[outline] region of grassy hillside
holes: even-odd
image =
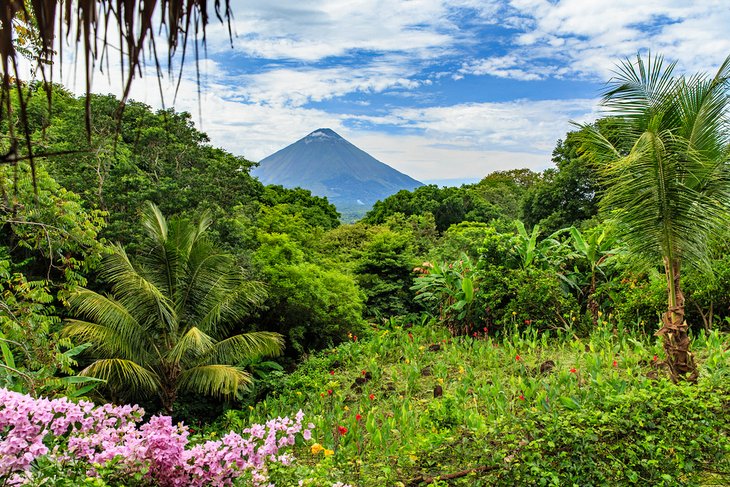
[[[589,338],[579,339],[569,332],[508,334],[498,340],[487,334],[454,338],[431,323],[395,322],[310,359],[292,375],[278,381],[269,398],[241,412],[229,411],[216,429],[222,431],[280,415],[290,415],[301,408],[315,426],[312,441],[298,447],[296,465],[271,474],[277,485],[318,485],[338,481],[365,486],[394,485],[727,485],[730,481],[730,341],[727,335],[698,336],[692,344],[702,369],[698,384],[674,384],[665,379],[663,350],[653,337],[636,336],[621,326],[603,322]]]

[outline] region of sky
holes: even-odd
[[[714,72],[730,51],[730,5],[727,0],[511,0],[233,0],[233,39],[228,38],[228,28],[213,21],[208,29],[207,56],[200,63],[202,93],[199,99],[194,62],[189,55],[176,99],[171,80],[163,79],[164,103],[192,113],[199,127],[211,137],[211,143],[256,162],[319,128],[330,128],[376,158],[421,181],[445,184],[477,181],[492,171],[526,167],[538,171],[551,166],[551,153],[558,140],[577,123],[589,122],[600,116],[599,98],[618,61],[650,52],[678,61],[678,73]],[[156,107],[161,106],[158,82],[148,66],[147,75],[135,81],[130,97]],[[92,91],[120,93],[119,86],[97,72]],[[62,82],[79,93],[84,89],[80,74],[66,68]]]

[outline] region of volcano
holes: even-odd
[[[379,161],[343,138],[331,129],[321,128],[260,161],[259,166],[252,171],[252,175],[258,177],[262,183],[281,185],[288,188],[299,187],[310,190],[315,196],[324,196],[335,205],[345,221],[353,221],[363,216],[377,200],[381,200],[401,190],[413,190],[423,184]]]

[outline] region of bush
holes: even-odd
[[[694,485],[698,483],[697,472],[704,469],[728,472],[730,453],[730,440],[727,436],[730,420],[727,409],[730,405],[729,390],[718,390],[704,386],[660,382],[649,388],[633,390],[624,394],[607,394],[600,403],[573,409],[563,409],[559,413],[527,412],[525,431],[533,440],[519,448],[511,468],[502,479],[504,484],[557,485],[662,485],[667,486]]]
[[[296,355],[311,351],[333,346],[346,338],[347,333],[358,333],[362,326],[363,299],[352,277],[335,270],[328,270],[310,262],[286,265],[275,265],[265,270],[265,276],[268,283],[269,297],[265,305],[268,309],[261,315],[260,327],[283,334]]]

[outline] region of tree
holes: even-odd
[[[616,120],[619,137],[631,145],[627,153],[593,127],[585,126],[582,139],[589,155],[600,167],[606,191],[601,201],[603,207],[614,210],[626,246],[637,259],[649,264],[663,263],[667,283],[668,307],[662,318],[662,327],[656,334],[662,337],[673,379],[696,377],[696,369],[689,345],[688,326],[684,318],[685,299],[680,286],[680,273],[683,262],[710,270],[708,244],[709,237],[727,225],[730,202],[730,134],[728,130],[728,78],[730,74],[730,56],[725,60],[714,79],[701,75],[675,77],[673,73],[676,62],[666,66],[661,56],[645,59],[638,56],[635,64],[627,60],[620,65],[604,96],[602,104]]]
[[[528,227],[538,224],[548,233],[580,223],[596,215],[597,211],[598,193],[597,174],[593,167],[578,154],[581,145],[579,132],[569,132],[564,141],[559,140],[552,154],[552,160],[557,167],[545,170],[538,182],[527,189],[521,202],[521,217]],[[603,133],[605,124],[600,121],[595,126]]]
[[[283,346],[282,338],[278,333],[252,332],[226,337],[226,332],[263,299],[263,291],[259,284],[249,281],[235,265],[232,257],[217,250],[204,235],[211,222],[205,215],[196,226],[187,220],[177,219],[168,222],[156,206],[149,204],[143,213],[142,223],[148,237],[138,264],[133,264],[122,247],[117,245],[114,252],[103,260],[101,274],[113,287],[109,297],[82,287],[69,298],[71,309],[81,318],[67,321],[63,334],[80,342],[91,341],[95,360],[80,374],[105,380],[111,391],[118,396],[157,393],[165,410],[170,413],[180,391],[230,398],[251,381],[251,376],[236,364],[256,356],[280,354]]]
[[[183,62],[191,33],[195,43],[195,56],[197,68],[199,37],[205,42],[207,26],[212,12],[221,22],[225,16],[231,35],[230,22],[232,15],[230,0],[185,0],[181,1],[163,0],[97,0],[93,1],[27,0],[5,0],[0,11],[0,121],[8,120],[8,144],[0,153],[0,162],[16,165],[19,160],[29,159],[35,188],[35,174],[34,150],[27,123],[27,106],[29,95],[23,91],[24,81],[20,79],[21,69],[17,59],[17,53],[28,57],[40,73],[47,88],[49,109],[51,104],[50,85],[45,69],[47,65],[62,64],[63,58],[56,60],[55,39],[75,39],[78,54],[82,54],[85,69],[86,93],[90,94],[92,72],[98,60],[102,66],[110,57],[110,39],[119,39],[120,45],[112,47],[118,52],[123,76],[123,96],[116,113],[122,112],[134,78],[142,73],[141,65],[143,52],[150,52],[159,76],[162,68],[156,47],[161,44],[155,37],[158,26],[165,26],[168,74],[172,75],[174,67],[172,59],[180,48]],[[91,121],[90,98],[86,96],[85,122],[87,137],[91,140]],[[15,116],[10,94],[12,88],[17,92],[19,118]],[[109,27],[113,25],[118,35],[107,35]],[[183,73],[180,69],[178,81]]]

